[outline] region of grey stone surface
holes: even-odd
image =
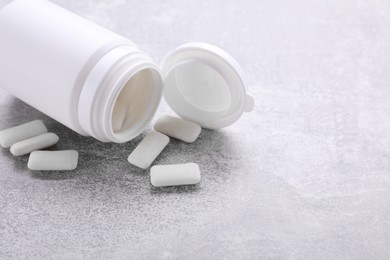
[[[203,174],[203,181],[199,186],[156,189],[149,182],[148,172],[131,166],[125,159],[142,137],[125,144],[106,144],[79,135],[4,92],[0,90],[0,129],[35,119],[43,119],[50,131],[60,135],[60,141],[53,149],[77,149],[80,153],[79,168],[71,172],[32,172],[27,169],[28,156],[13,157],[7,149],[0,149],[0,259],[390,259],[390,248],[390,4],[389,0],[315,0],[235,1],[227,0],[192,1],[55,0],[62,6],[130,38],[159,62],[167,52],[182,43],[190,41],[206,41],[220,46],[236,57],[247,74],[247,79],[257,103],[253,113],[244,115],[236,124],[220,131],[204,130],[197,142],[188,144],[173,140],[155,163],[159,164],[197,162]],[[170,112],[164,103],[158,114]]]

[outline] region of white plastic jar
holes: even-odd
[[[0,86],[25,102],[82,135],[91,136],[103,142],[126,142],[140,134],[151,120],[159,105],[165,85],[164,95],[168,103],[181,117],[198,123],[204,127],[216,129],[232,124],[246,111],[252,111],[254,101],[246,92],[242,78],[242,72],[237,63],[231,56],[214,46],[202,43],[192,43],[181,46],[167,56],[160,69],[147,54],[138,49],[131,41],[72,13],[45,0],[15,0],[0,10]],[[122,112],[124,104],[127,112]]]

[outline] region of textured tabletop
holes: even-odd
[[[204,130],[196,143],[188,144],[173,140],[155,163],[160,164],[195,162],[199,164],[203,179],[196,187],[152,188],[148,170],[141,170],[127,163],[128,155],[146,133],[125,144],[109,144],[80,136],[0,89],[0,130],[35,119],[42,119],[50,131],[57,133],[61,140],[53,149],[76,149],[80,152],[79,168],[69,172],[32,172],[27,169],[28,156],[13,157],[7,149],[0,149],[0,259],[390,259],[390,2],[386,0],[277,0],[273,1],[231,0],[185,1],[55,0],[59,5],[127,37],[148,53],[159,63],[166,54],[180,44],[192,41],[206,41],[221,47],[233,55],[246,72],[248,86],[256,101],[254,112],[245,115],[235,124],[219,131]],[[164,102],[157,115],[171,112]]]

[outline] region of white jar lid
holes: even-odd
[[[162,74],[164,81],[164,90],[163,94],[165,99],[169,105],[178,115],[184,119],[197,123],[203,127],[211,129],[219,129],[232,124],[238,120],[243,112],[249,112],[253,110],[254,104],[254,99],[246,91],[241,67],[233,57],[218,47],[208,44],[195,42],[182,45],[166,56],[161,66]]]

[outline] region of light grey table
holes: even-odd
[[[257,102],[253,113],[244,115],[236,124],[220,131],[204,130],[196,143],[188,145],[174,140],[155,163],[164,164],[193,161],[199,163],[203,176],[202,184],[194,187],[156,189],[150,185],[148,172],[132,167],[125,159],[142,137],[125,144],[106,144],[80,136],[6,93],[0,90],[0,129],[35,119],[43,119],[50,131],[60,135],[60,142],[52,149],[77,149],[80,153],[79,168],[71,172],[31,172],[26,167],[28,156],[12,157],[7,149],[0,150],[0,259],[313,259],[390,259],[390,2],[386,0],[326,0],[226,1],[222,0],[192,1],[55,0],[62,6],[130,38],[160,63],[165,54],[180,44],[191,41],[206,41],[220,46],[236,57],[246,72],[248,85]],[[164,103],[157,115],[171,112]]]

